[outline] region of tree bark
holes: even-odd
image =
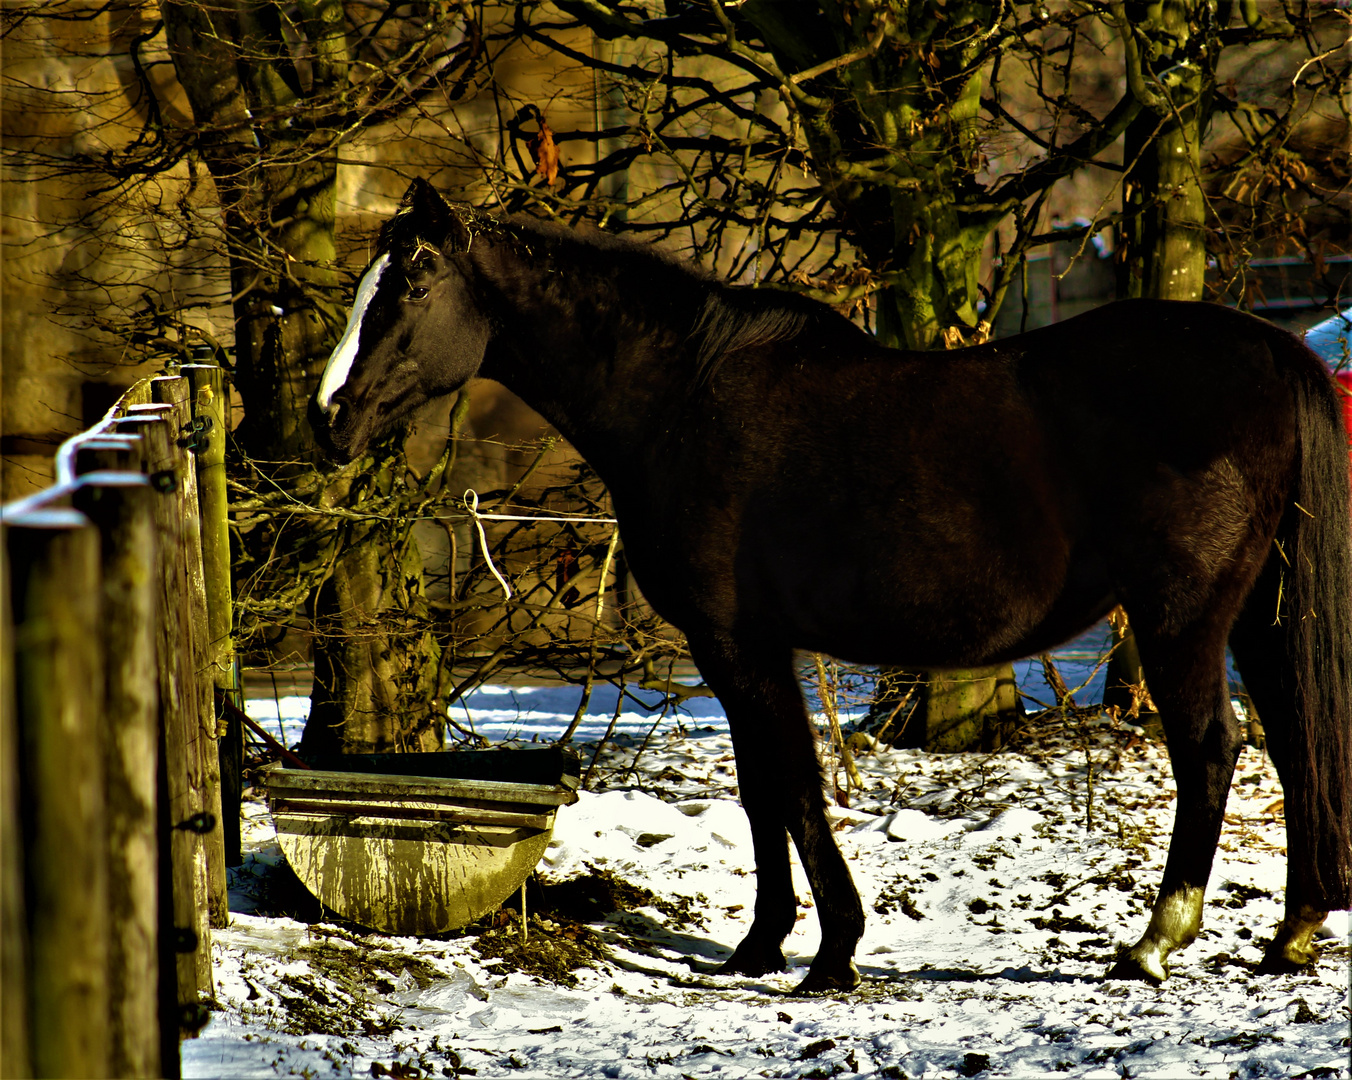
[[[22,773],[15,689],[15,671],[9,578],[9,563],[4,536],[0,532],[0,985],[0,1030],[5,1031],[0,1043],[0,1075],[19,1077],[33,1076],[29,1047],[29,1007],[27,987],[28,940],[24,896],[23,852],[18,785]]]
[[[1199,75],[1190,79],[1182,105],[1170,104],[1164,116],[1146,110],[1131,124],[1125,137],[1124,156],[1129,164],[1123,198],[1126,223],[1121,233],[1122,245],[1120,296],[1196,301],[1203,298],[1206,257],[1205,230],[1205,200],[1199,173],[1202,130]]]
[[[1021,700],[1011,664],[992,668],[926,673],[919,704],[891,744],[898,746],[922,748],[933,752],[990,751],[999,749],[1009,738],[1022,713]]]
[[[432,635],[422,583],[421,556],[410,535],[392,536],[394,530],[382,524],[363,528],[341,542],[345,553],[313,598],[311,612],[316,642],[313,698],[300,752],[309,755],[437,750],[442,746],[445,722],[436,688],[440,654]],[[398,621],[389,615],[399,611]]]

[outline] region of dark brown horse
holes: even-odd
[[[827,307],[783,292],[729,288],[643,246],[519,218],[503,221],[452,206],[418,181],[387,225],[312,407],[314,430],[336,459],[350,460],[415,407],[479,374],[505,383],[559,428],[609,485],[631,567],[653,607],[685,632],[699,669],[726,708],[759,881],[753,925],[724,968],[751,976],[782,968],[781,943],[796,919],[785,833],[796,843],[821,919],[822,943],[801,991],[852,987],[864,911],[825,817],[820,763],[791,659],[794,648],[919,669],[989,665],[1037,653],[1082,631],[1119,603],[1127,608],[1167,737],[1179,796],[1168,860],[1149,926],[1110,974],[1163,980],[1169,954],[1195,938],[1241,736],[1228,696],[1224,653],[1228,640],[1262,718],[1284,789],[1289,848],[1286,911],[1262,967],[1287,971],[1313,961],[1312,936],[1329,911],[1351,905],[1352,599],[1347,448],[1331,377],[1300,341],[1258,319],[1209,304],[1125,301],[1013,339],[936,355],[889,350]]]

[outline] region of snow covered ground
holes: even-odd
[[[662,719],[626,709],[581,801],[559,811],[552,844],[528,893],[529,940],[522,946],[516,922],[431,941],[388,937],[318,918],[291,892],[264,804],[247,803],[246,864],[232,875],[232,927],[214,935],[218,1008],[201,1036],[183,1045],[184,1076],[850,1077],[1046,1076],[1091,1077],[1350,1077],[1347,916],[1331,917],[1323,958],[1312,974],[1259,978],[1251,972],[1280,914],[1285,858],[1279,787],[1268,760],[1248,747],[1241,758],[1199,940],[1177,956],[1165,987],[1099,982],[1119,946],[1140,936],[1162,868],[1173,814],[1173,788],[1163,747],[1104,721],[1045,721],[1013,752],[940,756],[892,749],[858,756],[865,787],[832,816],[870,919],[856,957],[863,983],[854,993],[812,1000],[789,996],[817,949],[818,931],[809,891],[796,866],[801,921],[785,946],[793,971],[756,980],[714,973],[748,927],[755,889],[749,833],[737,800],[730,742],[714,700],[691,699],[692,714]],[[492,739],[552,740],[571,718],[577,691],[498,688],[474,695],[456,719]],[[599,689],[579,738],[585,767],[615,707]],[[305,701],[279,701],[288,744],[298,740]],[[278,709],[271,702],[251,702],[250,711],[273,727]]]

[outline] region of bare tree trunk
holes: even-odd
[[[1128,172],[1123,185],[1124,224],[1119,233],[1119,296],[1196,301],[1203,298],[1206,258],[1204,193],[1200,177],[1200,155],[1206,105],[1214,84],[1214,50],[1199,50],[1190,30],[1189,13],[1176,4],[1174,11],[1160,9],[1129,25],[1123,8],[1119,23],[1127,42],[1128,83],[1144,107],[1125,133],[1123,150]],[[1145,680],[1138,649],[1126,618],[1111,620],[1113,652],[1107,665],[1103,704],[1127,712],[1144,699]],[[1146,706],[1140,714],[1144,720],[1153,715]]]
[[[315,639],[315,676],[310,713],[301,748],[306,755],[439,750],[446,721],[436,690],[440,652],[431,633],[419,550],[411,535],[383,522],[358,529],[340,541],[344,554],[312,599],[311,615]]]
[[[163,7],[174,63],[203,135],[203,155],[217,187],[230,264],[236,331],[235,384],[243,399],[245,417],[235,434],[239,449],[278,484],[305,474],[318,459],[305,408],[342,322],[335,248],[335,204],[339,141],[321,111],[342,109],[350,66],[339,0],[301,0],[289,14],[291,35],[303,35],[302,52],[294,54],[276,7],[233,0],[214,6],[176,0]],[[326,749],[423,748],[441,741],[436,712],[437,645],[429,633],[399,634],[381,628],[394,612],[396,619],[422,591],[422,564],[411,536],[386,527],[353,531],[315,523],[300,548],[284,553],[311,568],[332,564],[311,609],[321,631],[313,640],[317,683],[313,710],[318,734],[312,742]],[[369,488],[345,485],[324,495],[329,505],[360,498]],[[269,559],[277,537],[268,526],[254,536]],[[389,473],[377,473],[376,486],[389,488]]]
[[[960,212],[955,199],[934,197],[934,192],[951,192],[967,183],[977,147],[975,124],[983,83],[980,67],[958,74],[972,58],[959,50],[939,62],[953,65],[955,92],[943,102],[944,123],[918,122],[934,115],[935,99],[925,71],[924,49],[916,48],[896,69],[891,59],[876,64],[869,57],[841,69],[840,82],[860,114],[859,132],[842,123],[844,111],[806,111],[804,130],[819,175],[831,201],[874,266],[895,268],[894,284],[875,292],[876,336],[883,345],[912,349],[940,348],[980,334],[978,273],[982,248],[1000,214]],[[926,674],[927,687],[906,726],[907,744],[942,750],[993,749],[1021,709],[1011,664],[995,668]],[[808,65],[810,58],[801,54],[816,39],[795,25],[793,6],[751,3],[743,11],[761,30],[787,70]],[[896,182],[890,185],[861,183],[853,160],[863,143],[887,148]],[[866,19],[856,25],[837,24],[836,55],[870,50],[875,30]],[[875,701],[871,711],[887,717],[897,700]],[[936,23],[924,32],[938,34]]]
[[[1180,107],[1170,104],[1164,117],[1146,110],[1128,129],[1123,153],[1130,166],[1124,186],[1124,209],[1128,216],[1121,237],[1125,244],[1120,263],[1123,272],[1118,295],[1183,300],[1202,300],[1206,257],[1204,192],[1200,180],[1201,106],[1197,101],[1200,73],[1189,92],[1191,102]]]

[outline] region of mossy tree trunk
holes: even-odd
[[[340,0],[303,0],[290,6],[229,0],[222,4],[167,2],[162,9],[176,70],[201,131],[199,149],[217,189],[229,262],[236,329],[234,383],[244,402],[244,418],[235,434],[236,449],[278,485],[305,476],[318,462],[305,408],[342,323],[342,295],[335,264],[335,204],[342,111],[347,100],[350,62]],[[437,645],[429,633],[403,633],[397,624],[424,611],[421,559],[407,530],[384,523],[359,529],[337,528],[316,519],[279,538],[273,525],[260,526],[251,538],[262,559],[277,560],[280,573],[296,578],[323,572],[324,583],[313,600],[316,734],[305,741],[318,749],[351,751],[428,746],[439,742],[441,730],[436,702]],[[368,493],[388,494],[394,463],[388,463],[367,483],[332,486],[323,497],[329,506],[355,506]]]
[[[981,164],[976,130],[986,67],[980,60],[998,16],[998,6],[922,3],[884,7],[820,4],[797,0],[749,0],[738,10],[755,27],[797,93],[796,103],[815,172],[843,228],[863,254],[882,288],[875,293],[878,337],[887,344],[922,350],[978,329],[978,275],[983,244],[1018,200],[989,200],[976,179]]]
[[[1201,17],[1209,4],[1196,2],[1164,5],[1113,5],[1127,50],[1129,88],[1144,107],[1124,134],[1124,159],[1128,167],[1123,186],[1124,223],[1120,233],[1121,296],[1189,300],[1202,300],[1206,261],[1205,196],[1201,179],[1201,145],[1214,87],[1219,41],[1201,32]],[[1134,17],[1130,7],[1141,7]]]
[[[1009,207],[974,206],[980,155],[976,129],[985,67],[977,61],[997,17],[997,6],[965,5],[960,12],[943,12],[937,4],[918,4],[850,21],[847,6],[752,0],[740,10],[759,30],[784,70],[802,72],[836,57],[863,53],[856,61],[837,68],[833,81],[799,79],[821,97],[800,102],[805,134],[820,179],[838,215],[884,284],[873,294],[876,338],[885,345],[916,350],[939,348],[985,338],[978,307],[982,247]],[[993,749],[1021,708],[1012,665],[928,673],[916,709],[905,725],[905,743],[937,750]],[[879,701],[873,710],[887,716],[893,704]],[[882,48],[885,40],[901,44],[900,48]]]
[[[1215,66],[1221,48],[1216,29],[1206,18],[1206,2],[1163,5],[1113,4],[1113,12],[1126,47],[1128,87],[1143,107],[1124,136],[1123,223],[1118,232],[1119,296],[1195,301],[1203,299],[1206,264],[1206,201],[1201,176],[1201,147],[1215,85]],[[1142,705],[1145,682],[1138,648],[1126,618],[1115,618],[1111,624],[1114,650],[1107,666],[1103,703],[1125,712]]]
[[[441,748],[445,722],[438,689],[439,649],[431,632],[420,550],[406,522],[384,520],[345,524],[339,528],[338,549],[343,553],[311,601],[310,613],[315,639],[315,683],[302,746],[306,754],[436,750]],[[404,468],[401,455],[381,465],[374,475],[374,485],[387,493],[395,481],[394,470]]]

